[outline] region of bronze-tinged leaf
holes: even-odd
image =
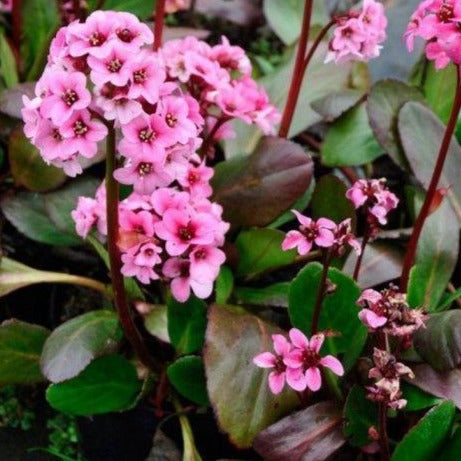
[[[264,370],[254,365],[252,359],[261,352],[271,350],[272,346],[271,334],[282,333],[278,328],[247,312],[240,308],[214,305],[210,308],[204,355],[205,372],[207,379],[208,394],[220,428],[229,434],[230,440],[240,448],[246,448],[251,446],[254,438],[259,432],[269,426],[294,409],[299,401],[293,391],[287,390],[276,397],[270,392],[267,381],[269,370]]]
[[[255,153],[248,157],[241,157],[232,159],[217,165],[215,175],[212,181],[214,192],[214,199],[224,207],[224,219],[230,222],[233,227],[248,226],[262,227],[271,223],[294,204],[307,190],[311,182],[313,174],[313,163],[311,157],[305,153],[301,146],[281,138],[267,137],[261,143]]]
[[[279,421],[261,432],[256,438],[253,445],[256,451],[267,461],[325,461],[345,443],[345,439],[342,433],[342,417],[339,406],[332,402],[320,402]]]
[[[37,82],[28,82],[26,83],[22,83],[10,89],[5,90],[1,92],[0,99],[0,112],[7,115],[12,118],[18,119],[22,119],[21,110],[23,106],[22,98],[24,94],[30,98],[34,98],[34,89]]]
[[[197,0],[196,5],[196,10],[206,15],[220,18],[243,26],[247,26],[253,23],[261,17],[262,13],[261,9],[256,2],[247,0]]]

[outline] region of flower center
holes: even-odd
[[[135,72],[134,73],[133,77],[134,83],[139,84],[140,84],[144,83],[147,79],[147,74],[145,69],[142,69]]]
[[[194,184],[198,182],[200,178],[200,175],[193,171],[190,171],[188,175],[188,180],[189,184]]]
[[[321,358],[319,354],[313,350],[307,349],[303,351],[303,363],[305,368],[307,369],[309,368],[318,366],[319,362]]]
[[[274,367],[276,372],[281,373],[282,373],[286,370],[286,366],[283,361],[283,359],[281,356],[277,356],[276,359],[275,365]]]
[[[117,73],[121,69],[123,64],[120,59],[116,58],[115,58],[108,62],[107,65],[107,69],[112,73]]]
[[[165,118],[166,120],[167,125],[171,128],[174,128],[176,125],[178,121],[177,117],[170,113],[167,113]]]
[[[89,41],[90,45],[95,47],[100,46],[106,41],[106,37],[102,34],[98,32],[95,32],[91,34],[88,41]]]
[[[195,229],[191,226],[190,222],[187,226],[181,226],[178,230],[178,235],[181,240],[186,241],[190,241],[195,235]]]
[[[438,17],[441,22],[447,22],[454,17],[453,5],[447,4],[449,3],[444,3],[441,7],[438,13]]]
[[[89,130],[87,125],[81,120],[79,120],[74,123],[73,129],[76,136],[81,136],[85,135],[88,131]]]
[[[62,100],[64,101],[66,105],[70,107],[76,102],[79,100],[77,93],[74,90],[70,89],[66,89],[63,94],[62,96]]]
[[[152,165],[151,163],[143,162],[138,165],[138,173],[140,176],[144,176],[150,174],[152,170]]]
[[[195,252],[195,258],[198,259],[205,259],[207,254],[206,250],[202,248],[202,249],[199,250]]]
[[[154,137],[155,139],[155,135],[153,131],[147,128],[145,128],[139,132],[139,138],[141,141],[146,143],[151,141]]]
[[[125,29],[117,30],[117,35],[120,40],[126,43],[130,43],[133,40],[134,36],[131,31],[127,28],[123,28]]]
[[[57,141],[61,141],[63,139],[61,134],[59,133],[58,129],[54,129],[52,133],[52,138]]]
[[[300,232],[305,236],[307,240],[312,241],[314,241],[318,236],[318,229],[314,228],[315,227],[308,228],[304,226],[300,226]]]

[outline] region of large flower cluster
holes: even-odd
[[[451,61],[458,65],[461,64],[461,34],[459,26],[461,22],[461,1],[457,0],[424,0],[418,7],[411,17],[410,21],[405,34],[408,50],[412,51],[414,47],[414,41],[416,37],[420,37],[427,41],[426,49],[425,50],[427,59],[435,61],[436,68],[439,69],[446,67]]]
[[[290,387],[299,392],[309,389],[315,393],[321,388],[322,382],[320,367],[328,367],[334,374],[341,376],[345,373],[343,367],[338,359],[331,355],[323,357],[319,354],[325,338],[323,333],[314,334],[310,340],[298,329],[292,328],[289,333],[290,341],[282,335],[278,334],[272,336],[275,354],[271,352],[264,352],[254,357],[253,362],[259,367],[273,369],[269,374],[268,381],[270,390],[275,394],[281,393],[286,383]]]
[[[329,51],[326,58],[326,62],[334,61],[338,63],[354,60],[368,61],[380,55],[381,45],[386,39],[386,35],[387,19],[384,12],[384,6],[380,3],[374,0],[364,0],[361,10],[351,10],[347,15],[339,17],[336,21],[336,27],[329,45]]]

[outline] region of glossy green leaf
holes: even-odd
[[[367,335],[366,329],[357,317],[359,309],[356,302],[360,294],[360,290],[353,280],[336,269],[330,269],[328,273],[328,279],[335,287],[333,292],[324,296],[319,322],[319,331],[328,329],[338,332],[338,336],[326,338],[323,348],[324,352],[336,355],[344,353],[343,363],[346,369],[350,368],[359,356],[364,345]],[[298,328],[309,336],[314,309],[323,266],[318,263],[310,263],[300,271],[291,284],[289,295],[289,314],[293,326]]]
[[[214,191],[214,199],[224,207],[224,218],[234,227],[247,226],[264,226],[269,224],[290,208],[305,193],[309,186],[313,175],[313,163],[311,158],[299,145],[281,138],[266,137],[253,155],[249,157],[239,157],[218,164],[215,169],[215,174],[211,181]]]
[[[352,108],[330,125],[321,148],[321,152],[322,162],[328,166],[351,166],[367,164],[371,162],[384,153],[382,148],[375,139],[369,123],[365,104]]]
[[[407,383],[403,382],[401,386],[402,387],[403,399],[407,400],[407,404],[404,409],[404,411],[419,411],[423,409],[429,408],[441,403],[441,399],[421,390],[417,387]]]
[[[105,310],[98,310],[81,315],[66,322],[53,331],[45,343],[41,359],[41,368],[43,373],[51,382],[56,383],[68,380],[75,377],[83,370],[97,357],[114,352],[123,336],[116,312]]]
[[[70,216],[72,210],[76,208],[78,195],[93,196],[98,184],[96,180],[89,178],[82,178],[70,182],[60,190],[45,194],[40,194],[29,192],[20,192],[15,195],[4,197],[0,204],[1,209],[8,220],[22,233],[32,240],[53,245],[79,245],[83,241],[75,234],[75,226]]]
[[[438,459],[437,455],[444,446],[451,433],[455,411],[455,407],[453,403],[448,401],[440,404],[431,410],[407,433],[403,439],[397,446],[392,457],[392,461],[431,461]]]
[[[168,377],[171,383],[176,389],[180,393],[185,397],[201,406],[209,406],[209,401],[207,392],[204,366],[202,358],[197,356],[185,356],[187,357],[182,357],[168,367],[167,371]]]
[[[378,427],[378,416],[377,405],[366,398],[366,393],[363,387],[356,385],[350,390],[344,409],[344,417],[345,421],[344,430],[344,434],[350,444],[354,446],[361,447],[374,442],[369,436],[369,429],[371,426]]]
[[[458,222],[449,202],[445,200],[435,212],[428,217],[419,240],[415,263],[410,275],[408,290],[408,301],[412,307],[424,307],[431,311],[436,309],[456,266],[459,247],[459,233]],[[415,200],[416,206],[415,208],[419,210],[422,204],[422,193],[417,193]]]
[[[153,12],[155,8],[155,2],[149,2],[145,0],[105,0],[103,7],[104,10],[126,11],[136,15],[142,20],[147,19]],[[89,5],[92,9],[96,4],[96,0],[89,0]]]
[[[356,220],[356,213],[352,202],[345,197],[347,187],[343,181],[334,175],[326,175],[321,177],[317,183],[312,199],[311,205],[313,218],[317,219],[321,217],[325,217],[330,219],[337,223],[339,223],[347,218],[351,218],[353,228],[355,228]]]
[[[145,303],[140,303],[138,302],[136,306],[138,310],[144,311],[145,309],[150,310],[148,314],[144,316],[144,324],[147,331],[152,335],[164,342],[170,343],[170,340],[168,332],[168,328],[167,305],[149,305]]]
[[[358,104],[363,97],[363,91],[352,89],[342,89],[344,90],[335,91],[317,100],[313,101],[311,105],[314,110],[323,117],[324,121],[331,122],[335,120]]]
[[[222,266],[218,277],[215,284],[216,296],[216,302],[219,304],[226,304],[232,294],[233,289],[234,285],[234,279],[233,274],[230,268],[226,266]]]
[[[268,388],[267,379],[269,371],[254,366],[252,360],[257,354],[271,349],[272,345],[271,334],[282,333],[279,329],[240,309],[213,305],[210,309],[204,356],[208,393],[220,428],[229,434],[231,442],[241,448],[250,447],[255,436],[263,429],[269,426],[294,409],[298,403],[294,391],[286,390],[280,395],[273,395]]]
[[[434,169],[436,160],[445,130],[445,127],[436,115],[428,108],[417,102],[408,102],[402,108],[399,115],[399,131],[405,153],[414,174],[424,188],[428,188]],[[461,181],[459,181],[459,165],[461,165],[461,149],[456,139],[453,137],[438,188],[449,188],[446,196],[452,207],[461,223]]]
[[[62,412],[82,416],[86,416],[119,411],[130,408],[135,401],[142,388],[142,383],[138,378],[134,365],[120,355],[107,355],[93,361],[84,369],[80,375],[68,381],[51,385],[46,392],[47,401],[55,409]]]
[[[236,303],[249,306],[253,305],[256,306],[267,306],[288,307],[288,296],[290,284],[289,282],[281,282],[261,288],[247,287],[235,287],[234,293],[233,293]]]
[[[171,297],[168,302],[167,306],[168,328],[169,337],[172,344],[180,354],[191,354],[201,349],[204,341],[206,326],[206,318],[207,306],[204,301],[199,299],[192,295],[186,303],[180,303]]]
[[[31,384],[43,381],[44,379],[40,371],[39,361],[44,343],[49,334],[49,330],[37,325],[34,325],[13,319],[3,322],[0,326],[0,385],[21,384]]]
[[[23,186],[29,190],[42,192],[55,189],[64,183],[67,177],[63,171],[59,168],[47,165],[42,158],[37,148],[33,146],[25,136],[22,127],[18,127],[11,133],[8,148],[8,153],[12,175],[16,185]]]
[[[289,264],[295,261],[296,257],[296,250],[283,251],[281,246],[286,234],[278,230],[272,229],[252,229],[240,233],[236,241],[236,245],[238,250],[239,262],[237,269],[237,275],[242,276],[252,277],[270,269],[275,269]]]
[[[349,86],[349,78],[352,64],[346,62],[340,66],[331,63],[325,64],[325,57],[327,50],[327,43],[321,43],[314,56],[304,79],[297,106],[289,134],[289,138],[296,136],[307,128],[321,121],[322,117],[310,107],[312,102],[329,94]],[[289,88],[295,62],[296,54],[293,49],[289,49],[283,63],[272,73],[262,78],[259,82],[266,90],[272,103],[282,112],[286,104]],[[235,122],[236,135],[234,139],[226,141],[225,146],[226,158],[232,158],[238,155],[253,153],[263,135],[258,127]]]
[[[381,80],[373,85],[367,101],[367,111],[370,125],[377,140],[386,152],[389,154],[396,164],[404,168],[408,168],[408,163],[399,137],[398,128],[398,118],[399,112],[403,105],[410,101],[423,101],[423,96],[417,88],[409,86],[399,80]]]
[[[446,296],[442,301],[439,306],[438,305],[436,311],[443,311],[449,308],[453,302],[454,302],[460,298],[461,298],[461,287],[454,292]]]
[[[0,45],[1,67],[1,75],[5,84],[7,88],[12,88],[18,83],[19,79],[17,70],[15,57],[10,45],[7,40],[2,30],[0,28]]]
[[[445,461],[458,461],[461,451],[461,427],[458,427],[454,433],[451,438],[447,443],[441,454],[439,459]]]

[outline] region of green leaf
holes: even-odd
[[[423,307],[431,311],[436,309],[456,266],[459,247],[459,231],[457,219],[448,201],[443,201],[437,210],[427,218],[418,245],[415,264],[411,271],[408,289],[408,301],[412,307]],[[422,194],[418,192],[415,198],[415,209],[419,210],[422,204]]]
[[[323,117],[324,121],[328,122],[332,122],[357,105],[363,97],[363,92],[355,89],[342,89],[344,90],[335,91],[317,100],[313,101],[311,105],[314,110]]]
[[[423,97],[421,93],[417,88],[409,86],[399,80],[380,80],[372,86],[367,102],[367,111],[370,125],[377,140],[383,148],[389,154],[396,164],[404,168],[408,168],[408,161],[406,160],[399,136],[398,129],[398,118],[399,112],[405,103],[412,101],[422,101]]]
[[[18,84],[19,79],[17,70],[16,65],[16,61],[12,50],[2,30],[0,28],[0,46],[1,68],[1,74],[7,88],[11,88]]]
[[[332,63],[324,64],[327,47],[327,43],[321,43],[314,56],[304,79],[297,106],[289,134],[290,139],[309,127],[321,121],[322,117],[310,107],[312,102],[342,88],[347,88],[349,84],[349,78],[352,64],[348,63],[338,66]],[[257,82],[266,89],[270,100],[282,112],[285,107],[296,58],[296,54],[293,49],[289,49],[283,63],[272,73]],[[239,155],[253,153],[263,135],[258,127],[237,122],[234,126],[236,130],[236,137],[225,142],[225,148],[226,158],[231,158]]]
[[[288,265],[292,263],[296,260],[296,250],[283,251],[281,246],[286,234],[278,230],[272,229],[252,229],[240,233],[236,241],[239,257],[239,263],[236,272],[238,276],[242,276],[253,277],[267,270],[274,269]]]
[[[344,353],[343,363],[346,369],[350,369],[360,354],[367,336],[367,331],[358,318],[358,308],[356,302],[360,294],[360,290],[353,280],[342,273],[338,270],[333,268],[328,270],[328,279],[335,287],[334,292],[325,296],[322,306],[319,322],[319,330],[330,329],[339,333],[339,336],[326,338],[323,348],[325,352],[335,355]],[[323,266],[318,263],[310,263],[300,271],[291,284],[289,295],[289,314],[293,326],[298,328],[309,335],[311,330],[312,321],[318,289],[320,283]]]
[[[41,368],[44,375],[53,383],[58,383],[75,377],[83,370],[97,357],[115,352],[123,335],[116,312],[107,310],[98,310],[81,315],[66,322],[53,331],[45,343],[41,359]]]
[[[427,188],[432,177],[437,157],[445,130],[445,127],[430,109],[417,102],[408,102],[402,108],[399,115],[399,131],[405,153],[413,172],[423,187]],[[449,188],[446,198],[449,200],[461,224],[461,181],[459,181],[459,167],[461,163],[461,149],[456,139],[453,137],[438,188]]]
[[[105,0],[103,7],[104,10],[126,11],[136,15],[142,20],[148,19],[155,9],[155,2],[151,2],[144,0]],[[96,0],[92,0],[88,2],[90,7],[94,8],[96,4]]]
[[[313,195],[311,204],[313,217],[317,219],[321,217],[325,217],[330,219],[337,223],[339,223],[347,218],[351,218],[352,227],[355,228],[356,220],[356,214],[355,209],[351,201],[346,198],[347,187],[341,179],[333,175],[326,175],[321,177],[317,184]]]
[[[422,328],[414,334],[414,344],[416,352],[428,363],[436,370],[441,371],[451,370],[461,365],[461,310],[457,309],[441,313],[432,314],[426,323],[426,328]]]
[[[233,289],[234,285],[234,279],[233,274],[230,268],[226,266],[222,266],[221,270],[215,284],[216,294],[216,302],[219,304],[226,304],[232,294]]]
[[[59,273],[44,271],[40,271],[29,267],[23,264],[8,258],[3,257],[0,262],[0,297],[4,296],[18,289],[31,285],[41,283],[60,283],[75,284],[98,289],[99,291],[103,291],[104,285],[94,280],[65,273]]]
[[[193,402],[201,406],[208,406],[210,405],[207,392],[204,365],[201,357],[193,356],[187,356],[179,359],[167,368],[168,377],[170,381],[179,393]]]
[[[264,0],[264,14],[270,26],[276,34],[286,45],[293,45],[299,37],[301,29],[303,13],[305,3],[304,0]],[[312,18],[311,22],[313,25],[326,23],[328,19],[326,10],[324,0],[315,0],[312,13]]]
[[[453,302],[454,302],[460,298],[461,298],[461,288],[459,288],[453,293],[452,293],[446,297],[436,309],[436,311],[443,311],[449,308]]]
[[[288,296],[290,283],[286,282],[280,282],[263,288],[243,287],[236,287],[233,294],[235,299],[238,304],[260,306],[288,307]]]
[[[47,165],[42,158],[38,149],[30,143],[30,141],[24,135],[22,127],[18,127],[10,134],[8,149],[8,153],[12,175],[17,186],[23,186],[28,189],[33,191],[44,192],[50,190],[55,189],[64,183],[67,177],[62,169]]]
[[[404,409],[404,411],[419,411],[426,408],[434,406],[441,403],[441,399],[423,391],[417,387],[409,384],[405,382],[402,382],[403,399],[407,400],[407,404]]]
[[[392,461],[431,461],[438,459],[437,455],[444,446],[446,441],[449,437],[451,432],[455,413],[454,403],[446,401],[429,411],[405,436],[402,441],[398,444],[392,457]]]
[[[251,360],[258,354],[271,349],[272,345],[271,334],[282,333],[279,329],[240,309],[213,305],[210,309],[204,356],[208,393],[220,428],[229,434],[230,440],[239,448],[250,447],[255,436],[263,429],[269,426],[294,409],[298,403],[294,391],[288,390],[277,396],[272,394],[268,388],[267,379],[269,371],[256,367]]]
[[[449,441],[443,450],[441,454],[439,459],[445,461],[459,461],[459,455],[461,452],[461,427],[458,427]]]
[[[127,360],[121,356],[115,355],[107,355],[99,358],[91,362],[85,370],[77,377],[65,382],[51,385],[47,390],[46,395],[47,400],[52,407],[58,411],[80,416],[87,416],[125,410],[130,408],[140,392],[142,387],[142,382],[138,379],[135,367]]]
[[[180,303],[171,297],[167,303],[168,309],[168,331],[171,342],[179,354],[190,354],[200,350],[203,345],[206,327],[206,318],[207,306],[205,302],[192,295],[186,303]]]
[[[137,307],[139,310],[139,305],[145,305],[150,311],[144,318],[144,324],[147,331],[152,335],[158,338],[163,342],[170,343],[170,340],[168,332],[168,328],[167,305],[148,305],[144,303],[137,303]]]
[[[370,163],[378,157],[383,154],[383,150],[376,140],[370,127],[366,110],[365,103],[351,109],[330,125],[321,148],[321,152],[322,162],[328,166],[352,166]]]
[[[14,319],[3,322],[0,326],[0,385],[23,384],[31,384],[43,381],[43,377],[40,371],[39,361],[44,343],[50,332],[41,326],[30,324]]]
[[[373,442],[368,433],[371,426],[378,427],[378,418],[377,405],[366,398],[366,394],[365,389],[355,384],[347,398],[344,410],[344,417],[345,421],[344,430],[344,434],[352,446],[361,447],[369,444]]]
[[[265,138],[255,153],[248,157],[241,157],[219,163],[215,169],[215,174],[211,182],[214,190],[214,199],[224,207],[224,219],[230,222],[233,227],[246,226],[264,226],[269,224],[290,208],[305,193],[309,186],[313,175],[313,163],[311,158],[299,145],[281,138]]]
[[[82,195],[93,196],[99,182],[91,178],[82,178],[70,182],[60,190],[45,194],[40,194],[29,192],[20,192],[13,196],[7,196],[0,202],[0,206],[7,219],[22,233],[32,240],[53,245],[79,245],[83,241],[75,234],[75,226],[70,216],[71,211],[76,208],[78,196]]]

